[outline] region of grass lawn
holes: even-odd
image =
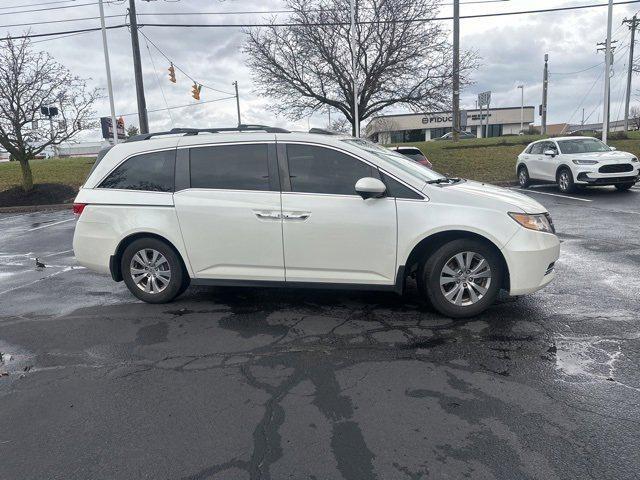
[[[406,144],[416,146],[421,149],[433,164],[435,170],[441,173],[487,182],[508,182],[516,180],[515,167],[517,157],[530,142],[542,138],[541,136],[507,136],[484,139],[467,139],[454,144],[450,141],[435,141]],[[619,150],[632,153],[640,157],[640,132],[629,132],[629,139],[623,140],[613,140],[608,143]]]
[[[32,160],[30,163],[34,180],[34,185],[47,183],[48,184],[54,183],[67,185],[72,187],[77,190],[80,185],[84,182],[95,159],[87,158],[62,158],[60,159],[52,159]],[[21,185],[22,178],[20,166],[18,162],[2,162],[0,165],[0,191],[8,190],[13,187]]]

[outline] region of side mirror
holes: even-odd
[[[386,186],[381,180],[371,177],[365,177],[358,180],[355,185],[355,189],[358,194],[364,199],[373,198],[378,198],[383,196],[386,190]]]
[[[557,154],[558,153],[554,150],[552,149],[548,149],[544,151],[544,155],[551,156],[551,157],[555,157]]]
[[[609,147],[611,151],[615,151],[618,149],[616,148],[617,147],[611,146]]]

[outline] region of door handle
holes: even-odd
[[[311,214],[310,212],[283,212],[282,217],[286,220],[301,220],[303,221],[309,218]]]
[[[255,211],[254,209],[254,213],[258,218],[263,219],[281,219],[282,217],[281,213],[278,211]]]

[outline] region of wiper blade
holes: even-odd
[[[442,177],[444,178],[433,179],[435,180],[430,180],[425,183],[429,184],[433,184],[450,183],[456,183],[460,181],[461,181],[461,179],[456,177]]]

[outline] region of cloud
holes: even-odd
[[[566,75],[559,74],[578,71],[601,62],[604,56],[596,52],[596,43],[603,40],[606,32],[606,7],[577,11],[461,20],[461,48],[476,51],[482,59],[481,66],[472,76],[473,84],[462,91],[462,105],[473,108],[477,92],[492,90],[494,106],[516,106],[520,104],[520,92],[515,86],[525,84],[525,104],[537,106],[540,102],[543,60],[545,52],[550,54],[549,122],[567,121],[575,111],[573,122],[581,117],[581,99],[587,115],[591,112],[594,121],[601,110],[602,92],[602,68],[598,67],[581,73]],[[293,122],[275,115],[266,108],[272,100],[256,95],[241,49],[245,37],[240,28],[176,28],[145,27],[141,30],[178,66],[199,82],[225,92],[233,92],[232,81],[239,81],[243,122],[269,124],[297,129],[326,125],[327,115],[315,115],[309,121]],[[170,117],[166,110],[149,113],[151,130],[159,130],[177,126],[208,127],[236,124],[235,98],[213,103],[198,103],[190,97],[192,81],[179,71],[177,84],[169,83],[167,73],[169,62],[141,35],[140,40],[146,98],[149,110],[188,104],[194,106],[172,110]],[[266,20],[268,15],[160,15],[167,12],[199,13],[203,11],[274,10],[284,8],[283,0],[256,0],[204,2],[200,0],[182,0],[178,2],[137,2],[138,8],[139,18],[140,23],[253,23]],[[92,85],[107,88],[100,31],[34,44],[34,48],[46,50],[77,75],[91,79]],[[137,110],[130,38],[128,29],[108,30],[108,37],[117,115],[132,113]],[[624,79],[625,45],[628,41],[628,29],[621,26],[622,18],[632,16],[639,5],[615,6],[614,31],[619,42],[612,84],[612,119],[620,109]],[[541,0],[534,2],[512,2],[466,5],[462,0],[461,15],[494,12],[575,5],[575,1]],[[98,16],[97,4],[60,10],[4,16],[4,23],[14,23]],[[99,26],[99,20],[33,26],[33,33],[38,33]],[[121,15],[107,20],[109,24],[123,24],[128,2],[105,3],[106,15]],[[205,102],[228,95],[204,88],[201,97]],[[109,116],[109,105],[106,97],[96,105],[99,116]],[[23,33],[25,27],[14,27],[7,32],[15,35]],[[441,16],[450,15],[451,6],[442,6]],[[126,117],[126,124],[138,124],[134,115]],[[96,137],[99,132],[92,132],[84,137]]]

